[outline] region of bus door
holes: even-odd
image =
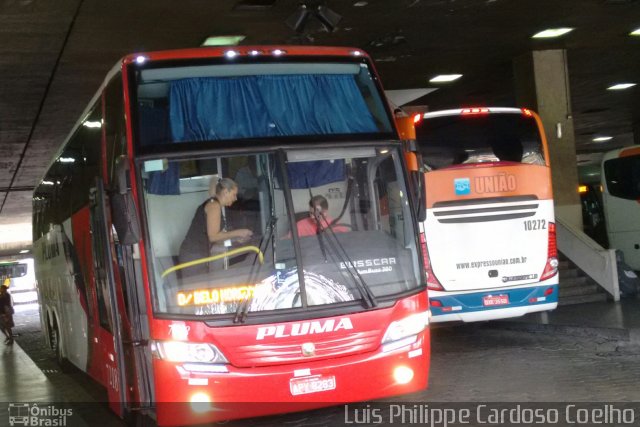
[[[91,191],[90,201],[91,211],[91,226],[94,269],[99,319],[97,325],[98,329],[96,335],[99,341],[99,351],[95,356],[101,359],[103,381],[107,389],[110,407],[119,416],[123,417],[126,401],[126,378],[124,369],[124,357],[121,318],[118,311],[116,288],[113,266],[113,259],[109,238],[110,222],[107,213],[107,202],[103,183],[100,178],[96,178],[95,187]]]

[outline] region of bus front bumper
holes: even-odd
[[[285,365],[248,368],[237,368],[226,364],[228,372],[211,374],[188,372],[180,364],[154,359],[156,390],[156,413],[158,426],[188,425],[306,410],[415,392],[426,388],[428,380],[430,346],[429,329],[419,335],[416,343],[385,353],[379,350],[373,353],[361,354],[332,359]]]
[[[552,310],[557,307],[558,297],[558,284],[532,286],[530,287],[463,293],[457,293],[451,296],[446,292],[429,291],[429,295],[431,316],[430,321],[434,323],[455,321],[470,322],[492,320],[522,316],[529,313]]]

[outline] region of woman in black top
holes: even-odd
[[[8,287],[4,284],[0,286],[0,329],[6,338],[5,343],[8,344],[13,344],[12,332],[11,330],[14,326],[13,317],[13,312],[14,312],[10,293],[8,291]]]
[[[253,233],[248,229],[227,230],[222,208],[231,206],[237,200],[238,186],[232,179],[224,178],[217,181],[212,180],[209,190],[210,198],[197,208],[189,229],[184,240],[181,245],[179,258],[181,264],[187,262],[205,258],[210,256],[212,247],[224,248],[225,241],[234,239],[240,241],[244,241],[251,237]],[[182,269],[182,276],[190,276],[209,272],[208,263],[202,263]]]

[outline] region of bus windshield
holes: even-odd
[[[412,291],[420,286],[413,225],[402,177],[398,147],[388,145],[370,146],[366,147],[275,150],[252,154],[150,159],[141,163],[148,228],[156,307],[158,312],[191,315],[231,315],[243,310],[247,313],[313,307],[338,304],[374,306],[377,300]],[[206,206],[216,195],[216,184],[221,177],[232,177],[237,185],[237,201],[223,208],[220,226],[226,231],[247,229],[252,235],[213,243],[208,240]]]
[[[387,111],[367,62],[307,62],[297,62],[291,57],[281,62],[229,63],[223,59],[212,65],[212,58],[199,65],[168,67],[152,63],[136,71],[136,84],[138,135],[138,143],[142,151],[150,152],[165,149],[167,144],[205,142],[228,140],[284,138],[289,137],[363,134],[367,135],[384,134],[388,137],[393,132]]]
[[[513,109],[515,113],[503,114],[447,114],[439,113],[432,116],[427,113],[422,121],[416,125],[416,138],[419,142],[421,154],[427,162],[426,166],[430,169],[437,169],[464,164],[498,162],[515,162],[544,165],[545,161],[541,137],[534,117],[523,114],[519,110]]]

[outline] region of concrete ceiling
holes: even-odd
[[[16,250],[25,243],[7,244],[8,230],[21,234],[15,224],[31,221],[31,190],[110,68],[126,53],[197,46],[209,35],[245,34],[244,44],[297,43],[358,46],[371,53],[387,90],[428,87],[428,78],[440,73],[462,73],[465,77],[418,100],[432,109],[469,105],[514,105],[512,58],[537,49],[567,49],[578,157],[633,143],[632,122],[637,121],[640,87],[621,92],[605,90],[612,82],[634,81],[640,77],[640,37],[630,38],[627,33],[640,27],[640,1],[630,0],[369,0],[365,6],[356,7],[357,0],[326,0],[326,5],[343,17],[336,32],[316,31],[301,37],[284,23],[297,7],[299,0],[109,0],[1,0],[0,15],[0,254]],[[555,41],[532,40],[531,35],[548,27],[572,27],[576,30]],[[613,135],[611,142],[596,144],[591,141],[595,134]]]

